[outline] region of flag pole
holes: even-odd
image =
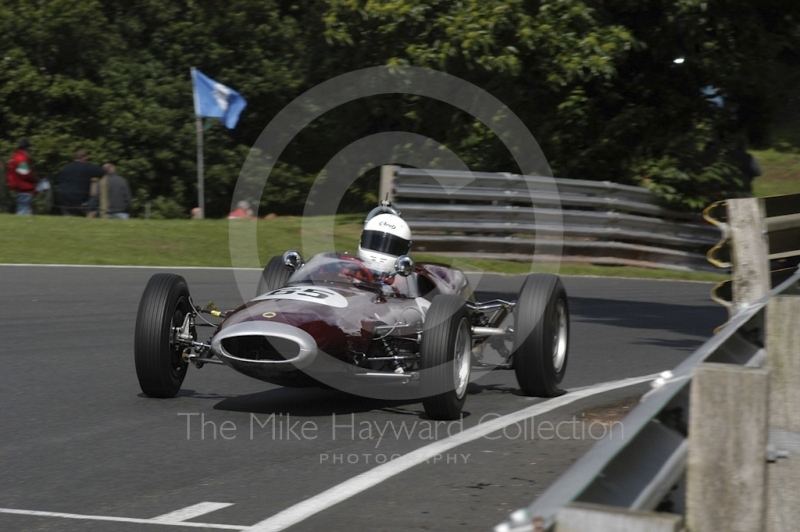
[[[198,177],[198,205],[200,209],[200,213],[199,218],[202,219],[205,217],[204,192],[204,175],[203,152],[203,126],[202,117],[196,117],[197,137],[197,155]]]
[[[199,218],[203,220],[205,216],[204,193],[204,175],[203,152],[203,123],[200,115],[199,104],[197,93],[195,86],[196,82],[195,77],[195,68],[192,66],[191,71],[196,121],[197,141],[197,170],[198,174],[197,181],[198,196]]]

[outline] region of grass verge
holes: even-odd
[[[228,220],[103,220],[50,216],[19,217],[6,214],[0,214],[0,263],[171,266],[231,267],[230,225]],[[281,254],[288,249],[298,249],[307,257],[319,252],[335,249],[354,252],[357,248],[363,215],[314,218],[284,217],[256,222],[241,220],[234,224],[255,224],[259,261],[262,266],[274,255]],[[558,269],[559,274],[716,281],[727,278],[720,274],[623,267],[562,264]],[[518,274],[530,273],[530,263],[483,259],[454,259],[433,254],[415,254],[415,259],[451,263],[465,270]],[[553,271],[554,265],[534,265],[536,271]],[[254,262],[242,266],[259,266]],[[254,225],[233,225],[240,228]]]
[[[800,98],[794,95],[797,91],[793,91],[792,96],[775,118],[772,134],[771,142],[761,150],[752,150],[751,152],[758,162],[762,170],[762,175],[753,181],[753,189],[754,195],[761,197],[786,194],[800,193]]]
[[[763,197],[786,194],[800,193],[800,153],[780,151],[771,148],[766,150],[758,151],[752,151],[752,155],[757,159],[762,170],[762,175],[753,180],[753,192],[755,196]]]

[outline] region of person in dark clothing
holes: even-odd
[[[108,218],[113,219],[128,219],[131,203],[131,193],[129,185],[126,179],[116,173],[116,168],[112,163],[107,163],[103,167],[106,171],[108,202]]]
[[[752,181],[762,173],[760,166],[756,160],[747,150],[747,141],[743,139],[738,142],[735,148],[728,153],[728,162],[737,168],[741,172],[742,178],[742,186],[732,186],[728,194],[730,198],[752,197]]]
[[[84,216],[87,210],[86,204],[90,197],[91,179],[102,177],[105,173],[103,168],[88,162],[88,153],[84,150],[78,150],[75,155],[75,160],[67,164],[57,176],[58,190],[58,202],[64,216],[75,215]]]

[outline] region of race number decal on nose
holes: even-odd
[[[347,301],[342,295],[332,290],[324,288],[290,287],[280,288],[282,289],[273,290],[254,299],[258,301],[275,299],[314,302],[336,308],[345,308],[348,306]]]

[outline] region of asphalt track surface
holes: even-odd
[[[191,367],[178,398],[167,400],[149,399],[140,393],[133,362],[133,329],[139,297],[149,277],[157,271],[177,271],[186,278],[197,303],[213,300],[219,308],[235,308],[242,301],[230,271],[0,266],[0,508],[120,518],[130,521],[93,520],[0,513],[1,531],[191,531],[190,523],[222,524],[234,529],[247,528],[375,467],[377,462],[422,448],[451,434],[547,400],[521,396],[512,371],[494,371],[471,385],[462,426],[440,426],[437,436],[418,403],[401,403],[359,398],[332,391],[281,388],[250,379],[221,366]],[[547,428],[565,420],[586,421],[599,406],[640,395],[649,388],[644,384],[584,399],[503,431],[466,443],[427,463],[421,463],[292,526],[286,530],[488,530],[515,509],[529,504],[595,441],[574,428],[557,438]],[[568,373],[561,387],[571,389],[673,369],[725,320],[725,312],[709,300],[710,284],[698,283],[573,277],[564,279],[569,296],[572,329]],[[522,277],[483,276],[478,287],[479,299],[494,297],[514,298]],[[139,522],[188,508],[183,514],[161,518],[166,524]],[[390,429],[379,439],[378,427]],[[225,503],[196,508],[203,502]],[[254,291],[257,272],[251,272]]]

